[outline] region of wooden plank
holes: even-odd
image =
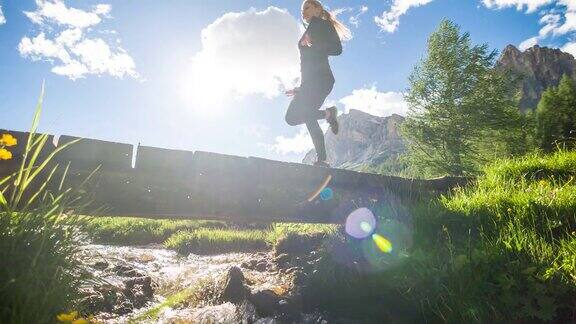
[[[137,148],[136,167],[132,168],[132,145],[88,139],[84,139],[58,154],[54,162],[63,165],[71,161],[71,168],[67,178],[68,185],[79,184],[94,168],[100,168],[93,180],[91,189],[97,206],[105,206],[107,211],[99,215],[118,216],[135,216],[151,218],[220,219],[241,222],[268,222],[279,221],[340,223],[354,210],[360,207],[377,208],[384,206],[390,210],[402,210],[405,200],[445,191],[455,186],[463,186],[469,179],[462,178],[447,178],[431,180],[410,179],[357,172],[348,170],[322,168],[296,163],[289,163],[253,157],[241,157],[200,151],[194,152],[142,146]],[[0,179],[17,169],[27,137],[27,133],[7,131],[18,138],[19,144],[12,151],[15,155],[13,161],[0,161]],[[41,155],[46,156],[56,148],[50,142]],[[59,145],[72,141],[76,137],[62,136]]]

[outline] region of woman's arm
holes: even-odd
[[[309,34],[311,46],[310,48],[321,52],[326,55],[336,56],[342,54],[342,47],[340,39],[335,29],[330,22],[319,18],[314,18],[310,23],[307,33]]]

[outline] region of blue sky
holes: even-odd
[[[298,60],[296,43],[301,33],[300,1],[229,0],[225,1],[175,0],[171,1],[79,0],[0,0],[0,129],[28,130],[42,81],[46,82],[45,102],[40,129],[45,132],[170,148],[208,151],[245,156],[256,156],[287,161],[300,161],[312,144],[304,128],[287,126],[283,118],[290,99],[281,94],[281,90],[297,84]],[[353,39],[345,43],[342,56],[330,58],[337,83],[326,103],[338,105],[340,113],[356,108],[382,117],[394,113],[404,114],[407,108],[401,97],[408,87],[408,76],[425,52],[427,38],[444,18],[450,19],[469,32],[474,43],[487,43],[491,49],[502,50],[508,43],[524,49],[534,44],[559,48],[576,55],[576,0],[381,0],[363,1],[325,0],[324,5],[339,12],[338,17],[351,28]]]

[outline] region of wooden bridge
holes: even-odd
[[[200,151],[196,152],[141,146],[90,139],[83,139],[56,154],[53,162],[64,166],[70,162],[66,180],[69,184],[79,183],[97,168],[92,189],[95,205],[107,207],[97,215],[184,219],[216,219],[240,222],[273,222],[277,221],[298,222],[341,223],[354,209],[379,205],[401,206],[406,201],[447,191],[453,187],[466,185],[468,178],[442,178],[430,180],[409,179],[358,172],[348,170],[323,168],[296,163],[288,163],[253,157],[241,157]],[[0,129],[0,133],[9,133],[18,139],[18,145],[10,148],[14,159],[0,162],[0,179],[15,172],[20,164],[28,133]],[[41,154],[40,161],[56,148],[78,138],[69,136],[50,136]]]

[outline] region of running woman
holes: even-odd
[[[330,167],[326,160],[327,159],[325,146],[324,135],[317,120],[327,120],[333,133],[338,134],[337,108],[333,106],[324,110],[320,110],[326,98],[332,90],[335,80],[329,64],[328,56],[336,56],[342,54],[342,47],[341,40],[348,40],[351,34],[348,28],[336,19],[334,15],[326,10],[319,0],[304,0],[301,7],[302,17],[307,24],[307,28],[298,43],[300,57],[301,83],[299,87],[286,91],[286,95],[293,96],[285,117],[287,123],[292,126],[305,124],[311,136],[317,155],[317,160],[313,165],[325,167]]]

